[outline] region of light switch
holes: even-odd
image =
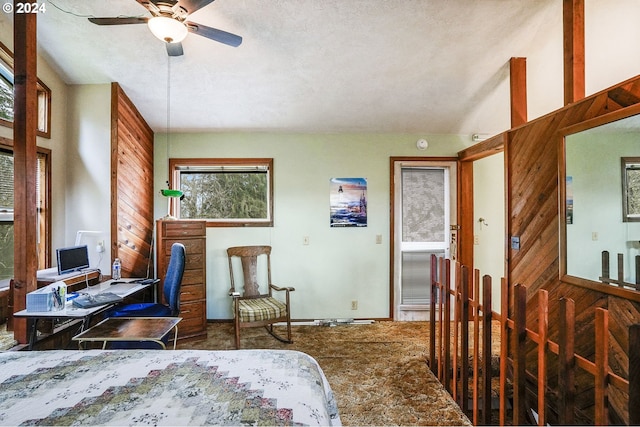
[[[520,250],[520,240],[519,236],[512,236],[511,239],[511,249],[516,250]]]

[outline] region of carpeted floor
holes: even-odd
[[[242,348],[292,349],[307,353],[318,361],[328,379],[335,394],[339,406],[341,419],[344,425],[472,425],[427,366],[429,330],[427,322],[379,322],[369,325],[344,325],[332,327],[316,326],[293,326],[293,344],[284,344],[274,339],[262,328],[243,329]],[[234,349],[232,323],[210,323],[206,340],[180,343],[177,348],[212,349]]]
[[[11,348],[18,343],[13,338],[13,332],[7,332],[6,322],[0,325],[0,351],[7,350]]]

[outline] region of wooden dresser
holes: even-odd
[[[183,319],[178,327],[179,339],[207,337],[206,307],[206,222],[194,220],[157,220],[157,277],[161,278],[157,295],[162,295],[162,301],[166,304],[162,290],[163,282],[169,262],[172,244],[178,242],[184,244],[186,251],[186,263],[182,282],[180,298],[180,315]]]

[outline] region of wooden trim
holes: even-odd
[[[472,161],[481,159],[492,155],[504,151],[505,147],[505,143],[508,134],[507,132],[503,132],[488,139],[472,146],[457,153],[459,161]]]
[[[577,122],[577,123],[558,129],[558,137],[563,138],[569,135],[593,128],[627,118],[635,115],[640,114],[640,103],[615,110],[608,113],[602,114],[592,118]]]
[[[269,202],[269,218],[265,220],[261,220],[249,221],[240,219],[236,220],[206,220],[207,227],[273,227],[275,215],[274,204],[274,158],[169,158],[169,187],[173,189],[178,187],[177,178],[177,169],[182,165],[206,166],[229,165],[266,165],[269,169],[269,192],[268,196]],[[176,216],[178,201],[174,200],[171,206],[171,213]]]
[[[511,127],[514,128],[519,126],[527,122],[527,96],[526,73],[526,58],[520,57],[512,57],[510,60],[510,87],[511,109]]]
[[[474,268],[474,180],[473,176],[474,172],[474,162],[468,161],[458,161],[458,192],[457,196],[458,212],[457,211],[459,229],[457,243],[458,247],[457,260],[468,267],[472,272]]]
[[[14,209],[17,214],[14,219],[14,281],[13,308],[15,312],[26,308],[26,294],[37,289],[36,275],[37,269],[37,255],[34,250],[36,246],[36,209],[36,188],[35,184],[37,153],[36,149],[37,123],[37,33],[36,14],[19,14],[14,11],[14,39],[15,51],[14,74],[15,78],[14,95]],[[26,319],[16,319],[13,323],[15,339],[21,344],[28,343],[28,337]]]
[[[431,161],[436,162],[454,162],[458,163],[458,157],[435,157],[391,156],[389,161],[390,181],[390,190],[389,211],[390,225],[389,240],[390,244],[389,275],[389,287],[390,291],[389,306],[389,318],[394,320],[395,302],[394,294],[395,256],[395,207],[394,203],[395,197],[395,164],[398,162],[427,162]],[[460,206],[456,206],[459,213],[460,211]],[[459,198],[460,187],[457,191]],[[457,172],[459,180],[459,169]]]
[[[154,195],[153,170],[153,149],[154,133],[118,83],[112,83],[111,88],[111,258],[121,258],[123,277],[144,277],[148,274],[152,274],[152,265],[151,258],[154,229],[153,210]]]
[[[458,260],[472,269],[474,268],[474,195],[473,162],[504,151],[506,146],[505,142],[509,136],[508,132],[504,132],[459,152],[458,151],[459,165],[458,220],[460,227],[460,231],[458,235]],[[507,179],[506,168],[507,164],[505,155],[505,180]],[[508,271],[505,264],[505,271]],[[505,208],[507,204],[505,200]]]
[[[563,0],[563,10],[564,78],[564,96],[565,106],[584,98],[585,94],[585,45],[584,22],[584,0]]]
[[[117,217],[118,207],[118,195],[117,191],[118,185],[117,179],[118,173],[118,123],[119,109],[118,104],[119,86],[116,82],[111,84],[111,102],[110,106],[111,114],[110,121],[111,131],[110,163],[111,178],[110,187],[110,204],[111,208],[110,223],[110,232],[111,240],[109,244],[112,262],[118,256],[117,249],[117,235],[118,221]],[[109,271],[109,277],[111,272]]]
[[[43,131],[38,128],[38,124],[36,124],[37,135],[45,138],[50,139],[51,135],[51,91],[37,76],[37,82],[38,92],[43,92],[47,95],[45,109],[46,107],[45,122],[45,130]],[[0,41],[0,59],[4,62],[13,70],[15,67],[15,61],[13,52],[5,45]],[[0,125],[10,128],[13,128],[13,122],[0,118]],[[38,116],[36,106],[36,117]],[[37,119],[35,123],[38,123]],[[14,73],[15,78],[15,70]]]
[[[46,181],[45,196],[47,204],[47,212],[45,216],[45,228],[43,250],[44,265],[38,265],[38,268],[49,268],[51,264],[51,230],[52,216],[51,211],[52,207],[51,188],[52,187],[51,178],[52,150],[42,147],[37,146],[36,149],[37,153],[45,156],[46,168]],[[14,145],[13,140],[5,137],[0,137],[0,150],[5,150],[10,151],[13,155],[14,149]]]
[[[630,106],[564,127],[558,130],[556,136],[558,150],[557,155],[558,160],[559,228],[559,278],[564,283],[574,285],[604,294],[616,296],[640,303],[640,291],[613,286],[567,274],[566,237],[567,233],[566,216],[566,187],[565,183],[566,171],[566,136],[573,134],[640,114],[640,104],[635,104]]]
[[[390,226],[389,233],[389,249],[390,253],[389,264],[389,317],[393,320],[395,310],[394,285],[395,263],[395,208],[394,210],[395,202],[395,163],[397,158],[393,157],[390,157],[389,162],[390,180],[389,178],[390,186],[389,215]]]

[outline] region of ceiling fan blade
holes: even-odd
[[[136,24],[145,24],[150,19],[146,17],[93,17],[88,19],[89,21],[97,25],[113,25]]]
[[[185,22],[188,29],[191,33],[199,35],[224,44],[235,47],[239,46],[242,42],[242,37],[234,34],[217,29],[192,22]]]
[[[213,2],[215,0],[178,0],[178,5],[186,10],[188,14],[191,14]]]
[[[181,43],[180,42],[176,42],[174,43],[165,43],[166,45],[167,52],[169,56],[182,56],[184,52],[183,53],[183,48]]]

